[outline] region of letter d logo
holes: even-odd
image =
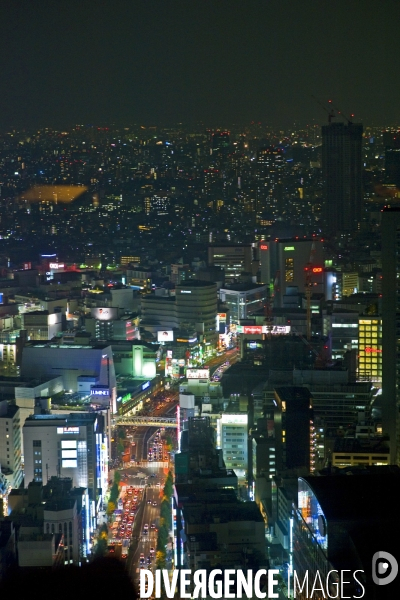
[[[374,583],[380,586],[390,584],[396,577],[398,573],[398,565],[397,561],[393,555],[387,552],[379,551],[374,554],[372,560],[372,576]]]

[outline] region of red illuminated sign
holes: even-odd
[[[260,246],[261,251],[262,250],[268,250],[268,245],[262,244]]]
[[[243,333],[246,334],[262,334],[262,326],[243,326]]]
[[[380,349],[370,347],[366,347],[365,350],[366,353],[382,353],[382,350]]]
[[[321,273],[323,270],[323,268],[321,267],[313,267],[312,272],[315,273]]]

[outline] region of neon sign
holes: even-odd
[[[382,353],[382,349],[379,349],[370,347],[366,347],[365,350],[366,353]]]
[[[254,334],[252,335],[261,334],[265,334],[269,333],[274,334],[281,334],[285,335],[289,334],[291,330],[291,326],[272,326],[272,328],[264,325],[262,326],[252,325],[254,326],[243,326],[239,325],[235,328],[238,334]]]
[[[313,267],[312,272],[315,273],[321,273],[323,270],[323,268],[321,267]]]
[[[261,246],[260,244],[260,249],[263,250],[268,250],[268,245],[262,244]],[[286,251],[286,248],[285,249]]]
[[[79,433],[79,427],[73,426],[69,426],[71,427],[58,427],[57,430],[57,434],[75,434]]]
[[[131,400],[131,394],[129,393],[127,394],[126,394],[121,398],[120,399],[122,403],[123,404],[124,404],[129,401]]]
[[[143,383],[141,387],[142,391],[146,389],[150,386],[150,381],[145,382],[144,385]]]
[[[98,396],[109,396],[109,390],[107,389],[91,389],[91,395]]]

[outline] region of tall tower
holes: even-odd
[[[384,210],[382,214],[382,358],[382,416],[383,434],[389,436],[390,441],[391,463],[400,465],[400,347],[400,281],[397,276],[400,271],[400,208],[390,208]]]
[[[257,206],[258,212],[267,211],[277,216],[281,214],[283,209],[283,179],[285,163],[284,152],[283,148],[270,146],[260,149],[257,154],[256,174],[257,180]]]
[[[400,147],[385,147],[385,178],[387,183],[396,185],[397,188],[400,189]]]
[[[335,233],[352,233],[358,230],[362,215],[362,137],[363,129],[362,124],[347,123],[330,123],[322,127],[322,168],[324,183],[325,222],[328,231]]]

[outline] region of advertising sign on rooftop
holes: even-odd
[[[269,333],[268,326],[264,325],[252,325],[244,326],[238,325],[236,329],[237,333],[242,334],[252,335],[259,334],[265,334]],[[291,330],[291,326],[281,326],[273,326],[270,333],[274,335],[285,335],[289,334]]]
[[[186,374],[187,379],[209,379],[209,369],[187,369]]]
[[[96,319],[99,320],[117,320],[118,318],[118,308],[114,307],[105,307],[103,308],[91,308],[91,316]]]

